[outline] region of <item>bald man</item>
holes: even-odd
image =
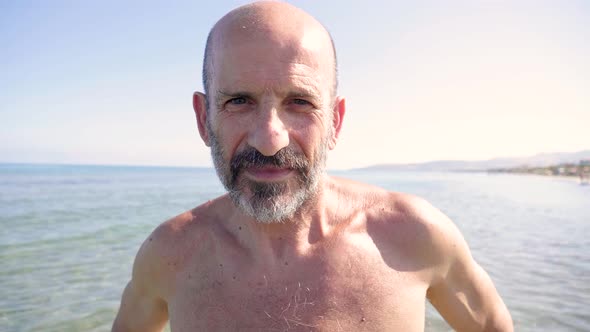
[[[193,104],[201,137],[210,148],[217,173],[228,193],[163,223],[149,236],[137,254],[131,280],[125,289],[113,331],[160,331],[169,319],[173,332],[213,331],[424,331],[425,298],[430,301],[455,330],[462,331],[512,331],[511,317],[488,276],[473,259],[461,234],[447,217],[419,198],[329,176],[324,173],[327,151],[335,148],[345,113],[345,100],[336,94],[336,59],[331,38],[321,24],[304,12],[287,4],[275,2],[261,2],[238,8],[225,16],[214,26],[208,38],[204,66],[205,94],[195,92]]]

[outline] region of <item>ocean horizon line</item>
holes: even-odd
[[[39,167],[94,167],[117,168],[156,168],[163,169],[161,168],[178,169],[193,169],[210,170],[214,170],[214,166],[201,166],[179,165],[166,165],[144,164],[112,164],[104,163],[106,164],[96,163],[67,163],[45,162],[8,162],[0,161],[0,167],[7,166]]]
[[[193,169],[200,170],[215,171],[214,166],[202,166],[180,165],[165,165],[143,164],[115,164],[83,163],[69,163],[47,162],[8,162],[0,161],[0,168],[7,167],[33,167],[31,168],[53,167],[57,168],[64,167],[73,167],[104,168],[132,168],[155,169]],[[325,170],[332,172],[350,171],[361,170],[363,167],[355,167],[353,168],[328,168]]]

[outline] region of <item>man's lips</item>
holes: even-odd
[[[290,168],[283,168],[271,166],[266,166],[264,167],[252,167],[244,169],[244,174],[248,177],[254,180],[261,181],[278,181],[286,179],[294,170]]]

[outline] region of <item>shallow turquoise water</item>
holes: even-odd
[[[141,242],[161,222],[224,192],[213,171],[209,169],[136,167],[12,165],[0,165],[0,331],[108,331],[117,310],[121,293],[130,275],[133,258]],[[488,271],[512,313],[518,331],[590,331],[590,186],[580,186],[575,181],[531,176],[493,175],[470,173],[394,173],[350,171],[333,174],[379,185],[388,189],[412,193],[424,197],[452,218],[464,234],[477,261]],[[426,331],[445,331],[450,329],[430,306],[427,311]]]

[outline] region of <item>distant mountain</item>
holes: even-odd
[[[447,160],[408,164],[380,164],[362,168],[362,170],[393,170],[416,171],[485,171],[490,169],[505,168],[511,168],[523,166],[534,167],[543,167],[565,163],[577,163],[581,160],[586,160],[590,159],[590,150],[568,153],[542,153],[528,157],[506,158],[496,158],[487,160],[473,161]]]

